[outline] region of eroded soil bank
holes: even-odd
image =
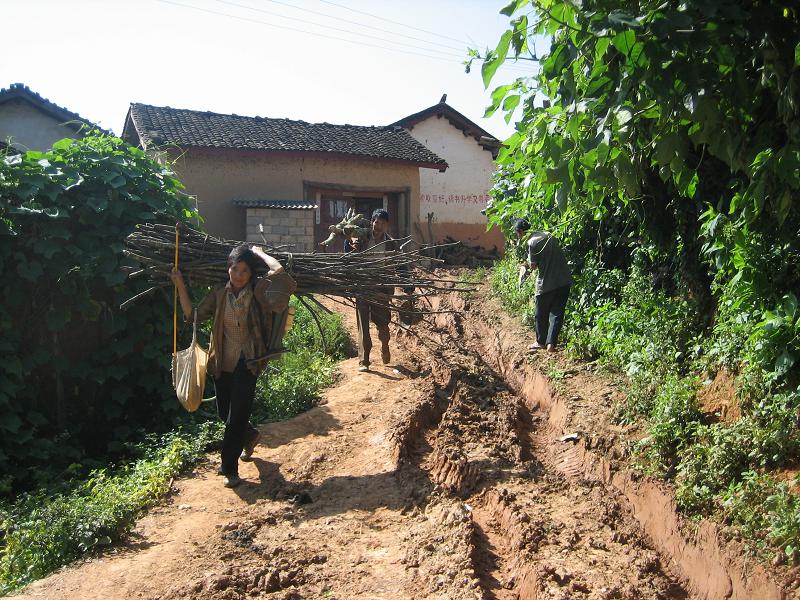
[[[408,331],[394,330],[392,363],[359,374],[355,358],[342,363],[340,381],[325,393],[321,405],[290,421],[262,426],[264,440],[240,473],[247,481],[233,492],[222,487],[213,458],[176,484],[168,499],[141,519],[128,543],[27,587],[21,598],[177,599],[312,598],[740,598],[782,597],[777,583],[751,564],[734,560],[742,555],[719,544],[689,543],[664,491],[635,479],[626,468],[620,440],[626,434],[608,425],[604,412],[615,392],[606,381],[582,367],[569,366],[559,357],[537,356],[531,364],[520,350],[526,345],[524,333],[485,296],[452,296],[444,301],[464,315],[443,314]],[[560,376],[555,386],[541,373],[557,369]],[[349,328],[354,329],[353,314],[344,312]],[[739,579],[725,569],[736,565]],[[758,583],[759,594],[746,595]]]

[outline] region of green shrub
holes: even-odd
[[[753,442],[749,434],[751,430],[749,423],[742,420],[731,426],[719,423],[699,426],[695,432],[697,443],[689,447],[680,459],[676,479],[676,499],[679,507],[690,513],[710,513],[718,508],[721,501],[720,495],[748,469],[753,449]]]
[[[157,500],[166,492],[172,478],[203,455],[208,446],[221,439],[221,425],[214,423],[207,423],[200,426],[174,432],[155,441],[150,440],[142,444],[143,458],[125,467],[95,470],[88,479],[68,493],[51,495],[43,492],[22,495],[13,504],[0,506],[0,528],[4,533],[0,550],[0,594],[4,594],[45,575],[79,556],[119,539],[128,532],[143,509]]]
[[[669,477],[673,475],[681,454],[695,442],[700,424],[701,414],[697,406],[695,393],[696,387],[696,380],[692,378],[679,378],[671,375],[662,383],[657,392],[649,419],[649,437],[642,441],[642,446],[650,459],[653,469]]]
[[[274,364],[275,369],[270,369],[258,378],[256,393],[256,405],[254,411],[254,418],[259,421],[276,421],[290,418],[312,407],[323,388],[329,386],[335,379],[335,361],[321,352],[307,349],[300,349],[284,356]]]
[[[123,241],[139,222],[187,220],[196,216],[188,197],[180,193],[182,186],[168,168],[150,159],[143,152],[115,138],[91,135],[81,140],[61,140],[48,152],[30,151],[18,156],[0,156],[0,269],[8,283],[0,289],[0,468],[0,494],[31,487],[57,477],[63,469],[118,453],[126,442],[136,438],[138,429],[172,428],[181,411],[172,394],[169,376],[172,298],[161,291],[139,300],[126,311],[119,310],[120,303],[150,286],[142,280],[126,278],[125,268],[134,266],[123,254]]]
[[[504,258],[496,263],[492,271],[491,284],[493,290],[505,308],[513,314],[529,314],[533,309],[532,301],[536,290],[536,280],[535,273],[527,278],[520,287],[518,283],[520,263],[512,253],[508,253]]]
[[[778,482],[771,476],[752,471],[743,474],[740,480],[731,484],[724,496],[724,505],[727,519],[740,530],[750,546],[762,555],[768,557],[771,548],[779,548],[790,563],[796,563],[800,557],[800,498],[796,492],[796,487],[800,482],[800,477],[796,476],[792,482]]]
[[[649,419],[650,440],[642,447],[663,476],[678,476],[679,500],[687,512],[717,510],[726,489],[735,489],[737,506],[756,515],[759,505],[770,505],[759,525],[748,528],[747,535],[759,535],[795,555],[797,503],[787,487],[747,473],[797,463],[797,389],[800,384],[800,312],[796,290],[800,275],[800,123],[794,103],[800,21],[776,3],[718,4],[704,2],[662,3],[588,3],[561,2],[542,12],[540,3],[513,0],[500,11],[511,20],[495,48],[483,53],[473,49],[470,62],[478,61],[487,87],[507,59],[527,57],[536,35],[547,35],[552,43],[536,56],[540,67],[534,76],[498,83],[489,100],[488,114],[501,110],[519,122],[498,155],[492,205],[485,210],[490,223],[507,229],[514,218],[526,217],[534,228],[551,230],[562,243],[576,276],[564,331],[571,353],[598,359],[627,374],[633,391],[615,416],[626,421]],[[743,419],[733,425],[702,423],[693,401],[693,378],[711,379],[723,368],[735,375]],[[498,293],[519,313],[516,289]],[[691,23],[703,23],[690,38],[677,34]],[[532,100],[541,95],[549,100],[543,105]]]
[[[273,363],[259,378],[257,385],[254,418],[259,421],[275,421],[289,418],[309,409],[318,398],[321,390],[332,384],[335,378],[335,361],[344,356],[348,340],[340,315],[317,311],[317,316],[325,340],[323,344],[322,336],[309,310],[293,297],[292,303],[296,308],[295,321],[284,342],[289,352]]]

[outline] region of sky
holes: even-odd
[[[119,135],[131,102],[222,113],[354,125],[386,125],[437,103],[446,92],[448,104],[500,139],[510,136],[514,128],[498,114],[489,119],[482,118],[493,87],[533,73],[532,63],[518,63],[501,68],[487,91],[481,79],[479,61],[468,75],[463,68],[467,47],[492,48],[508,25],[508,18],[498,13],[507,1],[483,0],[0,0],[4,46],[0,59],[0,89],[21,82],[44,97]]]

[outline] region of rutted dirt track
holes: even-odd
[[[291,421],[261,426],[265,435],[251,462],[240,470],[246,482],[234,491],[223,488],[212,461],[176,483],[169,499],[140,520],[129,542],[92,560],[70,567],[23,590],[25,598],[177,599],[298,598],[660,598],[791,598],[756,567],[736,563],[737,554],[722,552],[695,564],[708,550],[701,544],[671,547],[681,538],[667,505],[657,509],[660,495],[621,475],[615,460],[622,457],[615,431],[606,418],[613,391],[590,371],[570,372],[560,357],[540,356],[530,365],[518,351],[526,339],[485,297],[469,300],[454,295],[448,300],[465,315],[438,315],[433,324],[393,332],[393,364],[359,374],[355,358],[342,363],[340,382],[327,391],[321,405]],[[570,381],[555,391],[538,372],[549,370]],[[737,577],[726,572],[729,562],[741,571]]]

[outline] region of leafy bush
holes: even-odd
[[[688,512],[718,510],[724,498],[735,502],[740,515],[752,511],[757,525],[744,527],[750,535],[763,535],[794,558],[800,541],[796,505],[788,487],[748,473],[797,463],[798,385],[800,381],[800,322],[796,287],[800,277],[800,121],[797,110],[800,86],[800,24],[794,9],[761,0],[751,3],[723,2],[540,2],[512,0],[500,11],[511,20],[495,48],[484,53],[473,50],[471,63],[478,60],[487,87],[508,58],[537,61],[539,69],[530,76],[499,84],[492,92],[488,114],[501,110],[520,121],[500,152],[492,206],[486,210],[490,222],[507,230],[515,218],[526,217],[534,229],[548,229],[559,238],[576,275],[563,332],[573,353],[599,359],[629,375],[632,392],[617,416],[627,422],[645,416],[652,436],[643,448],[663,475],[677,478],[679,501]],[[704,424],[693,400],[696,377],[711,378],[722,367],[736,375],[742,419],[734,424]],[[494,278],[507,305],[520,312],[524,305],[507,272]],[[536,35],[549,36],[549,47],[537,43]]]
[[[127,533],[142,510],[154,502],[166,492],[172,478],[203,455],[209,445],[221,439],[221,425],[214,423],[207,423],[183,430],[140,444],[144,457],[132,464],[118,469],[95,470],[87,480],[68,493],[52,495],[43,492],[23,495],[12,505],[0,506],[0,528],[4,533],[0,547],[0,594],[5,594],[20,586],[43,576],[72,560],[98,547],[110,544]]]
[[[685,449],[689,447],[695,442],[701,418],[701,414],[697,406],[695,394],[696,382],[693,378],[680,378],[672,376],[662,382],[657,392],[649,419],[649,437],[642,441],[642,445],[646,450],[646,455],[651,458],[654,469],[668,476],[673,475],[679,459]]]
[[[259,421],[275,421],[289,418],[309,409],[319,397],[320,392],[323,388],[332,384],[335,378],[335,361],[321,352],[307,349],[301,349],[284,356],[275,363],[276,370],[261,375],[257,383],[254,417]]]
[[[731,485],[724,495],[724,505],[727,519],[739,528],[750,545],[764,556],[772,548],[778,547],[789,562],[796,563],[800,553],[800,498],[792,488],[800,483],[800,477],[795,477],[793,482],[778,482],[771,476],[750,471],[743,474],[742,478]]]
[[[257,385],[254,418],[260,421],[274,421],[289,418],[310,408],[319,397],[320,391],[333,383],[335,375],[335,361],[344,357],[348,337],[340,316],[317,311],[319,321],[325,341],[320,336],[320,332],[309,310],[293,297],[292,302],[296,309],[295,321],[285,340],[285,344],[290,351],[275,362],[260,376]]]
[[[522,285],[518,285],[519,277],[519,262],[512,253],[508,253],[504,258],[496,263],[492,271],[491,283],[494,291],[498,296],[504,306],[512,313],[524,315],[531,312],[531,303],[536,290],[536,277],[528,277]]]
[[[121,449],[126,441],[136,438],[138,427],[169,429],[179,410],[172,397],[169,375],[169,341],[171,337],[171,299],[159,292],[134,304],[127,312],[118,308],[123,301],[145,289],[146,284],[127,279],[122,268],[133,264],[122,255],[122,241],[141,221],[174,221],[195,216],[172,172],[116,138],[90,136],[82,140],[63,140],[54,144],[51,152],[33,152],[0,158],[0,269],[8,280],[0,292],[0,468],[0,495],[52,479],[59,471]]]

